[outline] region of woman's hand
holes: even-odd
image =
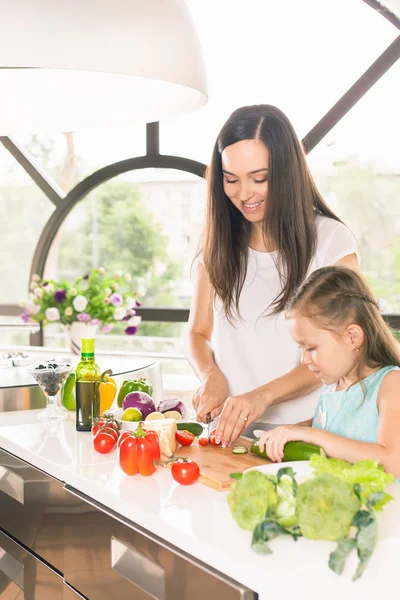
[[[305,441],[305,435],[309,434],[308,428],[296,425],[283,425],[266,432],[262,435],[259,441],[259,447],[262,452],[265,447],[267,455],[271,461],[278,462],[282,462],[284,454],[284,447],[287,442],[292,441]]]
[[[200,386],[194,395],[192,401],[194,409],[195,409],[198,421],[206,422],[206,417],[207,413],[211,413],[212,419],[216,418],[221,412],[225,401],[229,394],[227,382],[225,377],[219,369],[215,368],[209,375],[204,378]]]
[[[256,421],[265,411],[267,407],[267,403],[258,392],[250,392],[237,396],[230,396],[225,403],[219,419],[216,434],[216,443],[221,442],[223,447],[227,447],[237,439],[248,425]]]

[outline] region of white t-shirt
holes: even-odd
[[[238,306],[242,320],[236,319],[234,326],[223,316],[221,299],[216,298],[214,305],[214,322],[212,340],[215,362],[227,379],[230,395],[237,395],[250,391],[289,372],[300,364],[300,351],[297,344],[290,337],[283,312],[273,316],[262,316],[271,302],[275,299],[280,290],[280,283],[277,269],[273,260],[277,253],[259,252],[249,248],[248,270]],[[353,235],[345,225],[333,219],[319,216],[316,220],[317,232],[317,246],[315,255],[310,265],[308,274],[321,267],[335,264],[344,257],[354,253],[358,254],[357,243]],[[312,417],[321,391],[317,389],[309,394],[271,407],[257,422],[277,424],[295,423]]]

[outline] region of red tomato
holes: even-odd
[[[189,459],[184,459],[186,460],[177,461],[172,464],[171,472],[174,480],[183,485],[188,485],[192,484],[198,480],[200,474],[200,470],[198,464],[194,462]]]
[[[186,430],[179,431],[179,430],[175,433],[176,440],[180,445],[185,446],[190,446],[193,442],[195,437],[194,434]]]
[[[208,445],[208,439],[205,437],[200,437],[198,441],[199,446],[201,446],[203,447]]]
[[[114,448],[116,444],[116,440],[112,434],[106,430],[99,430],[93,439],[93,444],[94,448],[97,452],[105,454],[111,452]]]
[[[217,446],[221,445],[221,442],[217,443],[215,438],[216,436],[216,430],[215,430],[210,434],[210,438],[209,441],[211,445]]]
[[[92,428],[92,436],[96,436],[98,432],[102,431],[104,432],[105,431],[112,435],[115,441],[116,442],[117,442],[119,435],[118,431],[115,427],[115,426],[109,423],[106,423],[100,422],[95,424]]]

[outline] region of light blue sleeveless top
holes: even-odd
[[[385,375],[392,370],[400,370],[398,366],[387,366],[378,370],[362,380],[365,390],[365,397],[361,384],[358,383],[346,390],[335,391],[337,384],[323,386],[320,398],[316,408],[312,426],[348,438],[364,442],[376,443],[379,418],[377,400],[380,386]]]

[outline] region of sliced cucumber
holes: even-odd
[[[233,445],[232,451],[234,454],[241,455],[248,453],[248,449],[244,446],[238,445],[234,446]]]

